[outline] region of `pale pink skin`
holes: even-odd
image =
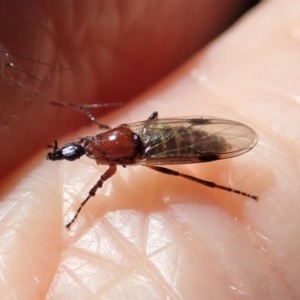
[[[216,40],[168,77],[141,96],[102,118],[102,122],[113,126],[126,122],[144,120],[156,109],[161,117],[197,115],[209,115],[240,121],[254,128],[259,136],[258,145],[249,153],[233,159],[211,163],[175,167],[180,171],[254,194],[259,196],[259,202],[226,192],[210,189],[182,179],[156,173],[144,167],[119,167],[117,173],[85,207],[70,232],[64,227],[99,176],[106,170],[106,166],[97,166],[93,160],[85,158],[72,163],[64,161],[54,162],[44,160],[47,150],[43,149],[3,180],[1,190],[0,216],[0,294],[3,299],[102,299],[300,299],[299,222],[300,218],[299,149],[300,92],[299,27],[300,5],[294,1],[268,1],[256,7]],[[53,140],[55,127],[60,146],[81,136],[96,134],[98,129],[92,124],[77,131],[70,131],[68,136],[60,137],[59,122],[66,113],[69,121],[71,115],[61,108],[50,108],[42,105],[51,114],[41,113],[39,123],[21,127],[40,129],[54,123],[40,142],[41,147]],[[90,56],[88,45],[84,50],[86,74],[79,80],[78,71],[73,78],[69,73],[70,96],[92,95],[97,98],[96,75],[100,68],[96,63],[95,52]],[[182,6],[181,20],[189,26],[188,15]],[[141,13],[136,6],[136,18],[147,18],[147,10]],[[161,7],[159,11],[167,13],[170,7]],[[166,28],[165,39],[173,38]],[[23,148],[31,147],[30,141],[26,141]],[[202,23],[203,35],[208,32]],[[168,51],[175,51],[175,42]],[[151,57],[151,48],[146,56]],[[7,152],[7,161],[12,159]],[[140,74],[136,74],[138,84]]]

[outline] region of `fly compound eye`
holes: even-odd
[[[72,143],[68,144],[67,144],[61,148],[60,153],[61,151],[61,159],[65,159],[71,161],[75,160],[79,158],[83,155],[85,154],[85,152],[84,147],[78,144]]]

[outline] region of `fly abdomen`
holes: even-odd
[[[169,127],[165,126],[164,128],[147,128],[147,134],[143,137],[147,137],[144,144],[145,151],[143,157],[144,160],[158,159],[163,160],[165,159],[174,163],[182,163],[182,161],[188,160],[192,162],[209,161],[219,159],[218,153],[224,153],[227,149],[227,145],[224,138],[206,132],[185,127]]]

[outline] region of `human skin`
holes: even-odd
[[[209,115],[240,121],[254,128],[259,136],[258,145],[247,154],[232,159],[210,163],[176,167],[180,171],[258,195],[259,202],[226,192],[210,189],[182,179],[159,174],[143,166],[119,168],[117,173],[85,207],[70,231],[64,228],[91,187],[105,170],[107,166],[97,166],[95,161],[85,158],[71,163],[63,161],[53,162],[45,160],[46,150],[36,153],[2,182],[0,242],[1,272],[0,294],[8,299],[166,299],[298,299],[300,295],[299,286],[299,252],[298,221],[300,216],[299,197],[299,93],[299,22],[300,4],[270,1],[261,4],[176,71],[144,94],[101,118],[102,122],[112,126],[145,119],[156,109],[161,117],[188,115]],[[82,136],[96,134],[99,130],[92,124],[59,138],[59,145]],[[56,124],[62,117],[61,108],[52,108],[51,117]],[[53,132],[46,135],[50,140]]]

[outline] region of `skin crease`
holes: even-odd
[[[211,163],[176,167],[180,171],[259,195],[259,202],[221,191],[209,189],[181,179],[169,177],[140,166],[123,168],[119,167],[117,173],[87,205],[69,233],[63,226],[73,215],[80,202],[106,167],[96,165],[94,161],[85,158],[75,162],[45,162],[45,150],[37,153],[4,181],[1,188],[1,216],[0,236],[1,276],[0,293],[3,299],[166,299],[252,299],[299,299],[299,260],[298,221],[300,216],[299,197],[299,125],[299,65],[299,22],[300,4],[269,1],[259,5],[212,43],[166,79],[138,98],[102,118],[103,123],[113,125],[145,119],[156,109],[161,117],[206,114],[240,121],[257,130],[260,139],[258,145],[250,152],[234,159]],[[59,145],[85,135],[95,134],[97,130],[92,124],[59,139]],[[54,122],[60,119],[59,108],[52,108]],[[41,127],[49,123],[45,120]]]

